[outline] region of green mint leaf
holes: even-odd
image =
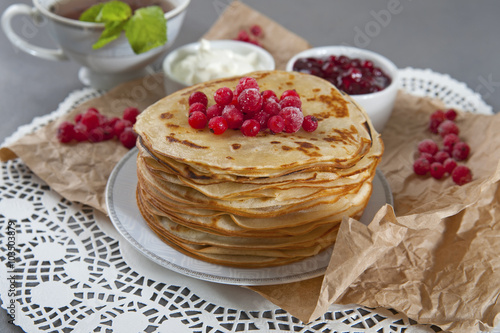
[[[151,6],[136,10],[133,15],[128,21],[125,27],[125,34],[132,48],[136,54],[144,53],[154,48],[165,44],[167,40],[167,34],[166,21],[163,10],[158,6]]]
[[[105,25],[105,29],[98,40],[95,44],[92,45],[93,49],[97,49],[102,47],[106,45],[119,37],[127,21],[113,21],[111,22],[107,22]]]
[[[89,8],[82,13],[79,18],[80,21],[91,22],[97,22],[96,19],[100,12],[104,4],[103,3],[99,3],[99,4],[94,5]]]
[[[125,21],[131,17],[132,13],[131,7],[127,4],[123,2],[114,0],[116,1],[111,1],[104,3],[99,14],[96,18],[97,22]]]

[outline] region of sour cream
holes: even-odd
[[[262,63],[258,53],[253,51],[241,52],[236,52],[228,48],[213,48],[210,41],[202,39],[199,44],[199,47],[193,51],[183,54],[179,54],[178,58],[172,65],[172,76],[188,85],[192,85],[214,79],[242,75],[253,71],[269,69]]]

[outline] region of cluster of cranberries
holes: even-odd
[[[256,136],[259,132],[268,128],[273,133],[295,133],[301,128],[308,132],[316,130],[318,123],[317,119],[310,115],[304,117],[301,108],[302,104],[299,94],[294,90],[287,90],[283,92],[279,99],[274,91],[270,90],[260,91],[257,81],[250,77],[243,77],[237,85],[234,91],[227,87],[218,88],[213,96],[215,104],[208,106],[208,98],[203,92],[197,91],[191,94],[189,98],[189,114],[188,122],[193,129],[204,129],[207,125],[214,134],[219,135],[223,133],[228,129],[240,130],[244,136]]]
[[[129,107],[124,110],[122,118],[115,117],[110,118],[102,114],[95,108],[88,108],[85,112],[77,114],[74,119],[74,123],[67,121],[62,122],[59,126],[57,132],[57,138],[62,143],[68,143],[74,141],[81,142],[86,141],[95,143],[117,138],[126,148],[130,149],[135,146],[137,135],[133,130],[132,126],[136,122],[136,118],[140,112],[137,108]]]
[[[454,182],[459,185],[464,185],[472,180],[472,174],[469,168],[464,165],[457,165],[457,162],[466,160],[470,152],[470,148],[468,144],[460,140],[459,136],[459,129],[455,121],[457,114],[455,110],[451,109],[446,111],[438,110],[430,115],[429,129],[432,133],[437,134],[442,138],[442,148],[440,149],[438,143],[432,139],[425,139],[418,143],[418,156],[413,165],[414,172],[418,175],[426,175],[429,173],[434,179],[440,179],[447,174],[451,175]]]
[[[261,26],[257,24],[253,24],[248,30],[244,29],[240,29],[237,36],[234,40],[246,42],[262,47],[258,39],[262,38],[263,36],[263,30]]]
[[[344,55],[337,56],[331,55],[327,57],[313,57],[301,58],[296,61],[293,66],[293,70],[317,76],[326,79],[339,89],[350,95],[368,94],[380,91],[387,87],[392,81],[390,77],[380,68],[374,65],[373,61],[354,58],[350,58]]]

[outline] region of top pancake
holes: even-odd
[[[179,91],[162,99],[148,108],[140,114],[134,127],[135,131],[140,135],[142,142],[153,155],[187,164],[199,171],[214,174],[231,174],[246,177],[271,177],[289,172],[311,170],[351,168],[369,152],[372,142],[372,135],[379,136],[373,129],[366,114],[347,96],[343,94],[327,81],[311,75],[280,71],[264,71],[247,74],[257,80],[261,91],[272,89],[279,97],[285,90],[295,89],[301,97],[303,115],[314,115],[318,120],[318,127],[315,132],[308,133],[302,129],[295,133],[285,133],[273,134],[268,130],[262,131],[255,137],[246,137],[238,130],[227,130],[223,135],[214,135],[208,128],[197,130],[190,127],[188,123],[188,98],[194,91],[202,91],[208,96],[209,106],[214,104],[213,95],[217,89],[225,86],[234,90],[240,78],[236,77],[205,82]]]

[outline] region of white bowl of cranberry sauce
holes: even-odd
[[[346,46],[325,46],[308,49],[295,55],[287,63],[286,71],[296,71],[321,77],[335,85],[338,89],[350,95],[368,114],[375,128],[378,132],[382,131],[392,112],[398,89],[398,69],[389,59],[375,52],[358,48]]]

